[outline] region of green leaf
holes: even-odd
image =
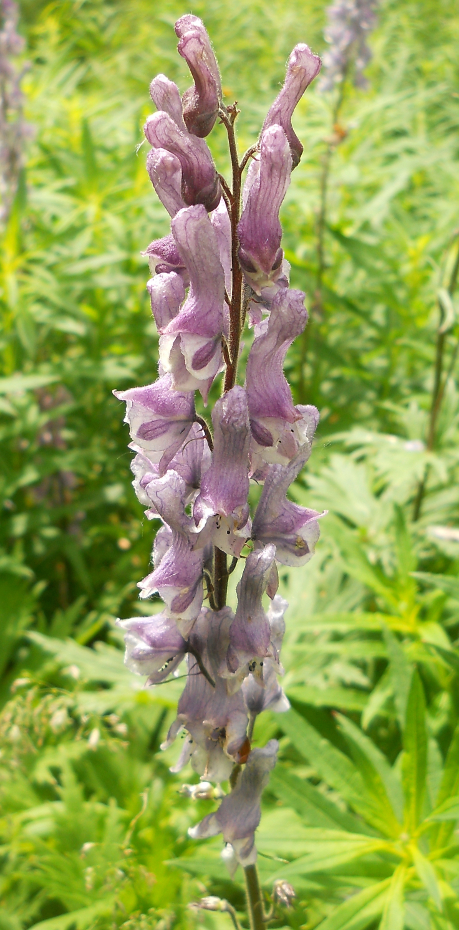
[[[331,870],[376,852],[385,850],[386,844],[384,840],[373,839],[341,831],[310,828],[305,831],[309,839],[303,840],[303,847],[309,849],[307,854],[295,860],[279,872],[279,877],[288,880],[293,879],[297,875],[307,875],[311,873]]]
[[[300,778],[279,763],[272,772],[270,778],[269,787],[286,805],[291,807],[301,815],[312,826],[331,828],[339,827],[350,832],[363,832],[361,823],[351,815],[342,811],[329,798],[304,779]]]
[[[78,930],[84,930],[92,924],[97,917],[108,916],[112,913],[115,903],[115,894],[110,897],[84,908],[38,922],[31,927],[30,930],[69,930],[74,927]]]
[[[384,909],[387,892],[391,880],[387,879],[359,892],[336,908],[332,915],[323,921],[317,926],[316,930],[362,930],[373,923]]]
[[[423,855],[417,846],[413,845],[412,850],[412,854],[415,867],[419,877],[422,883],[428,892],[438,910],[442,910],[442,901],[440,889],[434,867],[430,861]]]
[[[11,394],[22,393],[28,390],[33,390],[55,383],[60,380],[58,374],[39,374],[23,375],[18,373],[8,377],[0,378],[0,394]]]
[[[425,701],[423,687],[416,669],[413,673],[412,683],[407,704],[405,730],[404,734],[403,783],[405,798],[405,816],[408,832],[414,832],[419,824],[422,814],[426,788],[427,762],[427,736],[425,716]]]
[[[443,775],[438,793],[436,811],[446,809],[445,806],[459,795],[459,724],[458,724],[452,738],[444,766]],[[454,830],[454,821],[448,821],[441,824],[433,833],[431,839],[432,848],[439,849],[443,848],[448,842]]]
[[[405,911],[404,904],[404,889],[406,878],[406,866],[402,864],[395,871],[392,877],[385,903],[382,918],[379,926],[379,930],[403,930],[404,926],[404,915]]]
[[[448,799],[440,805],[431,813],[427,819],[430,821],[455,821],[459,819],[459,795]]]
[[[412,666],[409,662],[403,649],[394,635],[387,627],[383,627],[383,633],[390,661],[390,671],[398,719],[402,733],[405,725],[407,704],[411,686],[413,670]]]
[[[392,770],[386,758],[368,736],[346,716],[336,715],[342,733],[349,744],[355,762],[375,800],[383,802],[383,811],[387,812],[390,828],[398,836],[401,828],[403,815],[403,795],[400,783],[396,775]]]
[[[451,576],[418,571],[412,572],[412,576],[418,580],[430,586],[436,587],[443,591],[455,600],[459,600],[459,579]]]
[[[314,688],[306,685],[300,685],[287,688],[287,694],[289,698],[297,702],[317,707],[323,707],[340,708],[348,710],[360,712],[364,710],[367,702],[368,696],[365,692],[349,688],[330,687],[325,689]]]

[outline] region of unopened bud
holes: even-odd
[[[278,902],[289,908],[296,895],[295,891],[291,884],[283,880],[274,881],[273,892],[273,900]]]

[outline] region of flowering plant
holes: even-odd
[[[301,566],[311,558],[319,535],[318,513],[290,502],[286,493],[308,459],[318,419],[316,407],[295,404],[282,368],[287,349],[306,326],[305,294],[289,288],[289,268],[281,247],[280,207],[303,148],[290,123],[293,110],[320,68],[320,60],[304,43],[296,46],[290,56],[284,85],[266,116],[258,142],[239,159],[235,138],[236,105],[224,106],[218,65],[202,21],[186,14],[175,23],[179,52],[188,63],[194,82],[181,99],[177,86],[161,73],[151,83],[150,92],[158,111],[146,119],[145,134],[151,146],[146,165],[157,194],[171,217],[171,233],[146,248],[154,275],[147,285],[159,336],[159,378],[152,384],[114,393],[125,402],[133,452],[134,488],[150,519],[162,522],[153,546],[153,571],[139,583],[141,599],[159,593],[165,605],[161,614],[119,621],[125,632],[126,664],[152,686],[165,680],[187,656],[188,674],[176,717],[163,746],[168,748],[182,729],[188,734],[173,772],[178,772],[188,761],[205,782],[229,782],[230,790],[217,809],[189,832],[196,838],[222,833],[230,872],[240,863],[245,869],[252,926],[264,926],[263,906],[255,866],[254,834],[260,819],[260,796],[276,760],[278,742],[272,739],[262,748],[251,748],[255,719],[266,708],[283,712],[289,705],[278,680],[286,603],[278,594],[278,565]],[[232,169],[231,185],[218,173],[205,139],[218,119],[227,131]],[[241,337],[246,320],[255,333],[248,357],[244,387],[237,382]],[[223,392],[211,411],[212,425],[196,411],[196,391],[206,407],[213,383],[223,373]],[[227,604],[228,577],[242,561],[244,567],[237,588],[236,613]],[[253,514],[248,506],[251,482],[264,486]]]

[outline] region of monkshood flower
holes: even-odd
[[[307,312],[304,306],[305,293],[295,290],[281,289],[272,301],[269,320],[264,320],[255,327],[255,338],[249,354],[246,372],[246,387],[252,437],[252,461],[253,471],[259,464],[259,460],[269,463],[285,463],[294,457],[306,440],[312,440],[319,418],[318,410],[313,406],[294,405],[289,385],[283,373],[283,365],[286,353],[293,341],[303,330],[307,320]]]
[[[263,749],[253,749],[248,758],[246,766],[239,776],[235,787],[231,793],[223,799],[218,810],[207,816],[197,825],[188,831],[193,838],[201,838],[213,836],[222,833],[225,842],[231,844],[238,861],[244,866],[252,864],[256,861],[256,851],[254,843],[254,835],[261,818],[260,800],[262,792],[269,779],[269,774],[276,762],[278,742],[271,739]]]
[[[165,150],[175,157],[180,164],[181,170],[181,194],[185,205],[203,204],[208,211],[214,210],[220,201],[221,193],[220,183],[210,151],[205,141],[190,133],[185,128],[181,129],[167,111],[161,110],[148,117],[144,130],[147,140],[155,150]],[[161,199],[161,187],[158,191]]]
[[[297,45],[289,59],[284,86],[268,112],[258,140],[239,161],[234,125],[239,110],[223,103],[218,65],[202,20],[188,13],[177,21],[178,51],[188,64],[194,83],[181,97],[177,85],[161,73],[151,82],[150,93],[158,111],[147,119],[145,134],[152,147],[147,157],[147,169],[154,188],[171,219],[170,233],[150,243],[146,250],[152,275],[147,286],[159,338],[159,378],[152,384],[114,393],[126,403],[133,457],[133,487],[149,521],[161,521],[154,540],[151,571],[138,584],[141,599],[159,595],[165,604],[160,613],[119,621],[125,635],[127,666],[154,688],[183,670],[187,679],[163,748],[171,747],[182,730],[182,750],[171,771],[177,773],[189,763],[201,779],[201,786],[185,786],[185,795],[222,803],[189,833],[197,838],[223,834],[225,860],[232,873],[240,862],[246,871],[251,926],[259,930],[267,922],[255,899],[255,832],[259,822],[261,795],[277,757],[278,743],[273,739],[264,747],[252,748],[255,721],[264,710],[287,711],[290,704],[279,683],[287,603],[278,593],[278,565],[303,565],[311,558],[319,535],[319,513],[288,500],[289,489],[309,457],[319,412],[311,405],[295,404],[284,371],[285,354],[307,323],[304,292],[289,288],[289,266],[283,255],[279,211],[303,148],[290,123],[294,109],[321,64],[305,43]],[[232,184],[219,176],[204,138],[214,128],[227,132],[232,169]],[[238,372],[245,319],[254,330],[244,379]],[[200,392],[204,408],[211,399],[210,417],[196,411],[195,392]],[[251,484],[263,485],[255,511],[251,513]],[[226,599],[231,572],[236,574],[232,607]]]
[[[319,84],[319,89],[323,92],[331,91],[335,86],[340,84],[349,76],[352,68],[352,80],[356,87],[365,88],[368,83],[363,71],[373,55],[366,40],[376,24],[376,12],[379,0],[338,0],[327,9],[327,25],[325,31],[325,37],[330,46],[324,57],[324,74]]]
[[[172,390],[172,378],[167,374],[150,385],[123,391],[114,391],[115,397],[126,402],[126,413],[125,420],[129,425],[131,438],[139,446],[147,452],[151,461],[159,463],[159,475],[164,474],[170,462],[185,440],[195,419],[194,397],[192,392],[185,393]]]
[[[293,130],[291,120],[293,112],[307,88],[317,75],[322,64],[319,56],[313,54],[308,46],[302,43],[294,47],[288,61],[285,82],[279,94],[269,110],[263,126],[262,133],[269,127],[276,125],[280,125],[284,131],[290,147],[292,158],[292,168],[297,167],[303,152],[303,146]]]
[[[209,134],[215,124],[222,95],[220,75],[217,62],[211,46],[207,32],[201,20],[193,15],[184,15],[175,23],[175,31],[180,40],[178,44],[178,52],[187,62],[194,80],[195,84],[185,92],[182,99],[184,120],[189,132],[199,137],[204,137]]]
[[[214,445],[211,465],[202,478],[200,491],[193,508],[193,513],[197,526],[197,530],[206,541],[211,539],[213,544],[229,554],[239,556],[246,540],[250,535],[248,496],[249,490],[249,459],[250,431],[246,392],[242,387],[236,386],[216,402],[212,415],[212,420],[214,429],[213,440]]]
[[[220,250],[215,230],[203,206],[198,205],[181,210],[172,221],[172,232],[189,274],[190,288],[188,296],[179,312],[162,331],[163,335],[160,346],[160,360],[164,370],[171,372],[175,389],[199,389],[205,401],[210,386],[222,364],[222,336],[227,330],[227,316],[224,299],[225,291],[224,273],[220,260]],[[188,375],[184,374],[184,367]]]
[[[239,247],[238,257],[247,282],[256,293],[261,294],[261,289],[277,281],[282,272],[283,251],[280,247],[282,232],[279,216],[279,210],[290,182],[292,162],[288,141],[284,130],[275,124],[263,132],[260,141],[260,154],[251,162],[244,189],[244,207],[238,227]]]
[[[270,465],[253,521],[252,536],[259,544],[265,546],[269,543],[275,545],[275,559],[282,564],[290,566],[304,565],[312,556],[320,534],[318,518],[324,515],[287,500],[286,495],[288,489],[311,454],[311,444],[308,440],[287,467],[276,465]]]

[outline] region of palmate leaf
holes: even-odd
[[[455,600],[459,600],[459,579],[455,577],[441,574],[437,574],[426,572],[412,572],[413,577],[429,586],[432,586],[438,588]]]
[[[331,870],[355,861],[373,853],[384,850],[386,845],[384,841],[342,831],[309,828],[305,830],[305,839],[303,839],[303,846],[308,852],[280,870],[278,877],[289,881],[294,879],[297,875],[306,875]]]
[[[398,720],[402,732],[405,725],[407,704],[410,691],[413,671],[413,667],[409,662],[403,649],[396,638],[387,627],[383,627],[383,633],[390,661],[390,674]]]
[[[271,774],[269,787],[284,803],[287,807],[291,807],[303,817],[306,823],[316,827],[333,828],[340,828],[352,832],[367,833],[359,820],[352,815],[343,811],[326,796],[312,785],[306,779],[302,779],[279,763]]]
[[[115,906],[115,902],[116,896],[113,894],[92,905],[33,924],[30,930],[69,930],[74,927],[78,930],[84,930],[93,925],[96,919],[102,917],[109,917]]]
[[[388,812],[391,821],[391,825],[394,830],[400,832],[403,815],[403,795],[400,783],[396,775],[390,766],[385,756],[380,751],[372,740],[367,737],[357,725],[343,715],[337,715],[340,728],[349,744],[352,751],[359,750],[358,757],[354,756],[354,760],[367,783],[367,787],[375,794],[377,798],[385,799],[385,808]]]

